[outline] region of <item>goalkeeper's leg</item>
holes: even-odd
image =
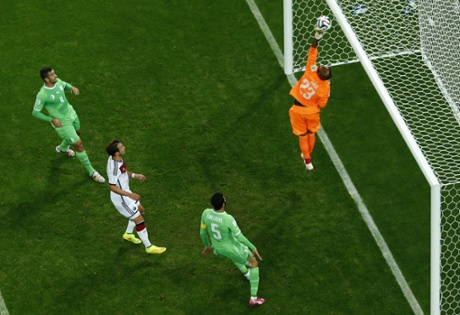
[[[307,137],[308,137],[308,141],[310,157],[311,157],[311,155],[313,151],[315,145],[316,139],[315,133],[312,133],[308,132]]]
[[[311,155],[311,151],[309,138],[308,134],[304,134],[299,136],[299,143],[301,151],[303,155],[304,159],[310,159]]]

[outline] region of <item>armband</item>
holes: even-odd
[[[137,174],[133,173],[132,173],[131,177],[134,178],[135,178],[135,175]]]

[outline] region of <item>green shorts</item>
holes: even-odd
[[[218,256],[224,257],[229,259],[236,263],[242,264],[246,265],[248,262],[252,254],[251,250],[245,245],[241,243],[235,243],[233,244],[225,245],[221,247],[214,248],[214,253]]]
[[[80,128],[80,122],[78,117],[75,113],[71,119],[67,119],[63,121],[60,122],[64,125],[60,128],[58,128],[53,125],[52,125],[57,133],[61,139],[66,140],[68,140],[70,143],[75,144],[80,138],[77,132]]]

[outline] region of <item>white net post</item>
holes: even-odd
[[[293,16],[292,5],[292,0],[284,0],[283,4],[284,6],[283,14],[284,32],[284,72],[288,75],[293,73],[293,21],[292,14]]]
[[[435,315],[440,315],[441,305],[441,264],[441,185],[433,185],[431,188],[431,227],[430,266],[430,314]]]
[[[284,66],[284,70],[286,74],[304,71],[308,50],[311,44],[311,40],[314,34],[313,27],[316,18],[322,15],[333,17],[332,13],[325,0],[284,0],[284,55],[285,61]],[[333,26],[321,40],[321,48],[317,60],[319,64],[324,64],[332,66],[341,64],[345,64],[358,61],[356,55],[348,42],[344,39],[344,35],[340,28]]]
[[[321,50],[317,60],[322,64],[339,65],[357,61],[357,55],[425,176],[431,189],[431,314],[460,314],[460,84],[460,0],[366,0],[357,2],[353,0],[291,0],[292,29],[288,35],[292,40],[292,72],[303,71],[313,29],[313,21],[320,15],[327,15],[332,18],[333,26],[321,40]],[[413,307],[415,313],[421,313]]]

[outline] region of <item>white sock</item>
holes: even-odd
[[[137,232],[137,233],[139,237],[143,243],[146,248],[152,246],[152,245],[148,237],[148,233],[146,228],[142,229],[144,230],[138,231]]]
[[[134,221],[130,220],[128,221],[128,225],[126,229],[125,233],[132,234],[133,234],[134,229],[136,225],[136,223]]]

